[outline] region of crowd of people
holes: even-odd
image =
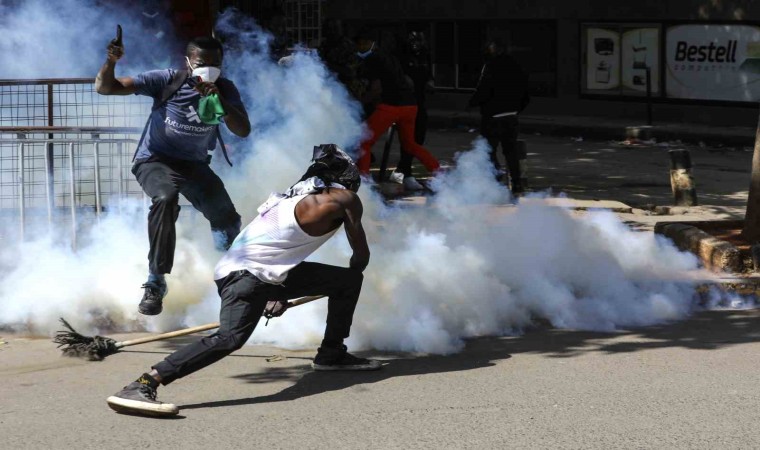
[[[425,187],[412,175],[412,162],[415,157],[432,175],[441,169],[439,162],[424,146],[428,123],[427,94],[433,91],[433,74],[431,53],[424,32],[413,30],[403,39],[389,39],[391,44],[378,45],[375,33],[364,28],[350,38],[345,35],[339,20],[332,19],[325,22],[323,40],[319,48],[319,53],[326,66],[362,105],[369,134],[366,140],[361,144],[359,166],[362,173],[368,173],[373,157],[371,151],[374,144],[390,126],[395,125],[398,132],[401,152],[396,169],[389,179],[403,184],[406,190],[420,190]],[[508,54],[506,45],[500,39],[490,39],[484,53],[485,62],[475,92],[469,100],[469,106],[481,108],[481,133],[491,146],[491,158],[499,179],[508,180],[513,194],[521,194],[524,189],[519,160],[524,158],[518,146],[518,116],[529,103],[528,77],[517,62]],[[508,170],[502,170],[496,151],[500,145]]]

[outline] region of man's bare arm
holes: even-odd
[[[362,271],[365,269],[369,262],[370,256],[370,252],[365,233],[361,222],[361,218],[363,213],[363,207],[359,198],[354,192],[346,191],[351,194],[341,203],[344,207],[344,226],[353,254],[350,260],[350,267]]]
[[[134,94],[137,90],[131,77],[127,77],[115,78],[115,68],[117,61],[124,55],[124,50],[122,46],[111,43],[107,48],[108,52],[107,59],[101,68],[96,78],[95,85],[96,92],[103,95],[127,95]]]

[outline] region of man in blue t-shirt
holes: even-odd
[[[164,275],[171,272],[176,241],[175,222],[179,214],[178,195],[182,195],[209,220],[219,248],[226,250],[240,231],[240,218],[221,180],[209,167],[208,151],[215,149],[219,125],[212,119],[199,116],[199,104],[202,98],[216,94],[225,115],[222,119],[229,130],[237,136],[245,137],[250,134],[250,123],[238,91],[230,80],[220,77],[223,51],[220,41],[209,37],[195,38],[188,44],[186,54],[187,68],[179,71],[170,69],[145,72],[134,77],[115,78],[115,64],[125,54],[120,38],[111,42],[108,48],[107,60],[98,73],[95,84],[97,92],[104,95],[126,95],[133,94],[151,96],[154,100],[153,108],[135,156],[135,162],[132,171],[144,191],[153,200],[147,220],[150,243],[148,280],[143,286],[144,294],[138,309],[141,314],[152,315],[160,314],[167,287]]]

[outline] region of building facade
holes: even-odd
[[[436,86],[440,93],[431,100],[434,107],[451,108],[462,106],[477,81],[482,61],[483,46],[489,37],[498,37],[507,42],[513,55],[530,75],[533,100],[526,113],[601,116],[643,120],[646,116],[647,91],[651,96],[655,122],[685,121],[722,124],[751,125],[757,122],[756,102],[760,97],[760,4],[749,0],[637,0],[532,0],[494,1],[438,0],[432,1],[404,0],[326,0],[321,3],[322,17],[341,19],[347,32],[366,27],[377,29],[380,36],[402,36],[410,30],[425,31],[431,44]]]

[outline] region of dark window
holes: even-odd
[[[434,24],[433,48],[434,76],[436,86],[443,87],[455,87],[456,77],[455,51],[456,45],[454,22],[438,22]]]
[[[459,73],[459,79],[458,88],[476,88],[483,62],[484,32],[483,22],[477,21],[469,21],[467,22],[457,22],[457,28],[458,42],[457,57]]]

